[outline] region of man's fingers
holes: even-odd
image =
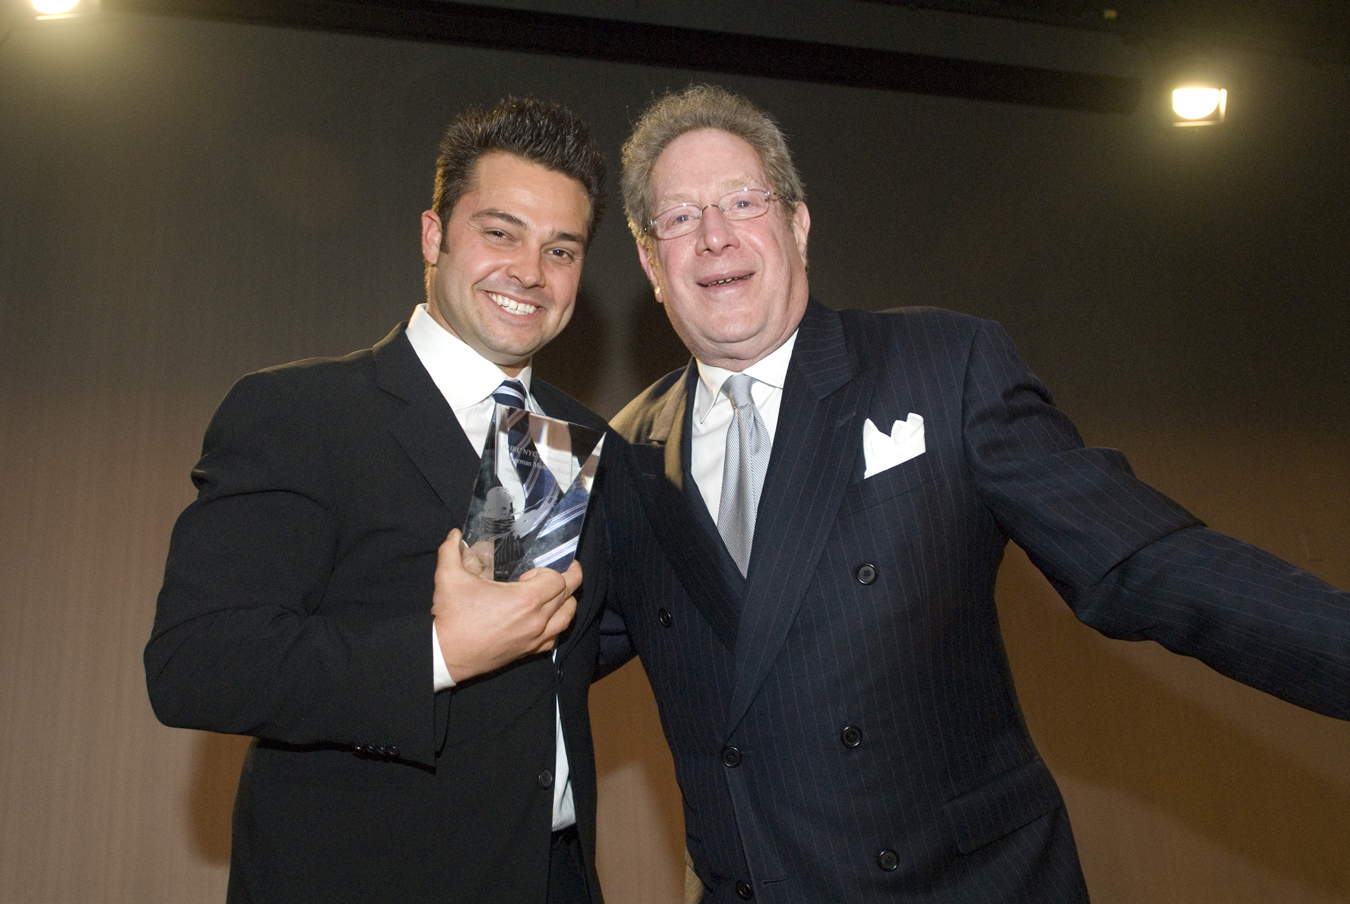
[[[544,632],[550,639],[550,647],[557,636],[571,624],[576,612],[576,601],[574,596],[568,595],[549,618]]]
[[[536,598],[540,604],[547,602],[555,602],[574,595],[581,584],[582,574],[580,565],[574,560],[565,572],[560,573],[548,568],[533,569],[522,576],[519,582],[521,586],[528,587],[531,593],[539,594]]]
[[[543,653],[555,649],[557,636],[569,626],[576,615],[576,593],[583,577],[580,565],[574,562],[562,574],[547,568],[532,569],[517,582],[491,582],[490,558],[484,562],[478,554],[491,555],[490,543],[479,549],[468,548],[462,541],[462,530],[452,529],[438,550],[433,611],[447,664],[456,680],[488,672],[524,655]]]
[[[574,559],[567,570],[561,574],[567,585],[569,596],[575,593],[582,583],[582,570],[580,564]]]
[[[463,570],[461,532],[456,528],[450,531],[445,540],[438,549],[437,568],[447,568],[452,571]]]
[[[561,573],[545,568],[538,569],[534,577],[540,590],[548,593],[548,599],[557,600],[575,595],[582,581],[582,571],[580,565],[574,560],[565,571]]]
[[[460,542],[461,561],[466,572],[476,576],[483,577],[487,580],[493,580],[489,574],[492,565],[494,550],[492,540],[483,539],[471,547],[464,543]]]
[[[562,600],[555,611],[551,614],[542,631],[542,639],[531,652],[536,653],[550,652],[556,646],[557,638],[568,626],[575,616],[576,608],[576,602],[574,597],[569,596]]]

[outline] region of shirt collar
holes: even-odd
[[[756,381],[764,383],[778,390],[782,389],[785,383],[787,370],[798,331],[794,331],[783,344],[768,355],[741,371],[752,377]],[[696,394],[694,415],[700,422],[704,420],[722,396],[721,388],[726,379],[737,372],[696,361],[702,391]]]
[[[507,376],[497,365],[489,361],[455,335],[447,330],[432,317],[425,303],[416,306],[405,333],[419,359],[453,409],[459,409],[478,404],[488,398]],[[529,390],[532,376],[532,365],[526,365],[516,378]]]

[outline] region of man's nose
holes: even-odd
[[[521,248],[512,258],[505,269],[506,274],[516,282],[525,287],[537,286],[543,284],[543,270],[540,252],[536,249]]]
[[[735,230],[721,209],[715,203],[703,207],[698,228],[700,249],[719,251],[736,244],[737,240]]]

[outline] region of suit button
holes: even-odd
[[[671,613],[666,608],[662,608],[658,610],[657,616],[658,620],[662,627],[669,628],[673,621]]]
[[[554,779],[552,771],[546,768],[539,773],[537,777],[537,781],[540,787],[546,789],[552,786]]]
[[[878,866],[885,871],[894,871],[899,866],[899,858],[896,852],[891,849],[885,849],[880,852],[877,857]]]
[[[721,755],[721,760],[725,766],[734,768],[740,765],[742,761],[742,754],[740,750],[733,746],[728,746],[723,748]]]
[[[857,726],[847,725],[842,730],[840,736],[840,741],[846,748],[853,749],[860,745],[862,738],[861,730]]]
[[[876,567],[868,562],[859,566],[855,572],[855,577],[860,584],[866,585],[870,585],[876,581],[878,574]]]
[[[361,744],[355,744],[353,747],[353,752],[358,755],[364,755],[368,753],[368,749],[367,745]]]
[[[737,880],[735,885],[737,896],[743,900],[749,900],[753,898],[753,890],[751,885],[744,880]]]

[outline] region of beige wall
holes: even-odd
[[[224,900],[230,806],[244,739],[165,729],[149,713],[140,662],[171,522],[190,495],[184,474],[193,459],[201,413],[176,410],[148,376],[139,398],[121,400],[96,392],[43,409],[38,399],[6,403],[0,468],[7,494],[0,522],[0,573],[4,575],[0,639],[0,711],[6,726],[0,763],[0,902],[179,902]],[[1094,899],[1103,902],[1350,902],[1346,813],[1350,813],[1350,726],[1298,710],[1149,645],[1106,641],[1078,624],[1021,554],[1014,551],[1003,569],[1001,607],[1009,648],[1031,729],[1066,793]],[[1350,536],[1350,450],[1285,437],[1162,439],[1140,432],[1129,445],[1142,472],[1180,497],[1211,494],[1229,514],[1214,523],[1350,586],[1344,539]],[[679,799],[641,668],[632,664],[597,686],[593,696],[602,790],[602,874],[612,903],[677,902],[681,883]]]
[[[652,90],[690,75],[480,51],[221,25],[130,18],[61,32],[18,30],[0,48],[0,726],[0,903],[222,901],[226,877],[229,814],[243,740],[160,727],[147,706],[141,662],[172,521],[192,496],[188,478],[209,413],[236,376],[266,364],[369,345],[412,308],[420,289],[415,222],[428,193],[435,130],[466,102],[524,89],[565,99],[593,121],[611,157],[632,115]],[[732,83],[783,114],[813,194],[813,286],[833,305],[945,304],[1002,320],[1092,442],[1125,448],[1140,473],[1221,529],[1262,545],[1342,586],[1350,586],[1350,430],[1347,314],[1346,72],[1257,61],[1265,75],[1336,111],[1315,130],[1265,122],[1280,143],[1173,147],[1141,121],[743,80]],[[1120,904],[1350,901],[1350,727],[1255,693],[1151,645],[1107,641],[1079,625],[1017,550],[1010,550],[999,595],[1005,633],[1030,727],[1065,791],[1095,901]],[[636,663],[598,684],[592,697],[601,774],[601,870],[611,904],[671,904],[681,899],[681,806],[647,686]],[[578,320],[539,368],[607,413],[680,358],[614,215],[591,256]]]

